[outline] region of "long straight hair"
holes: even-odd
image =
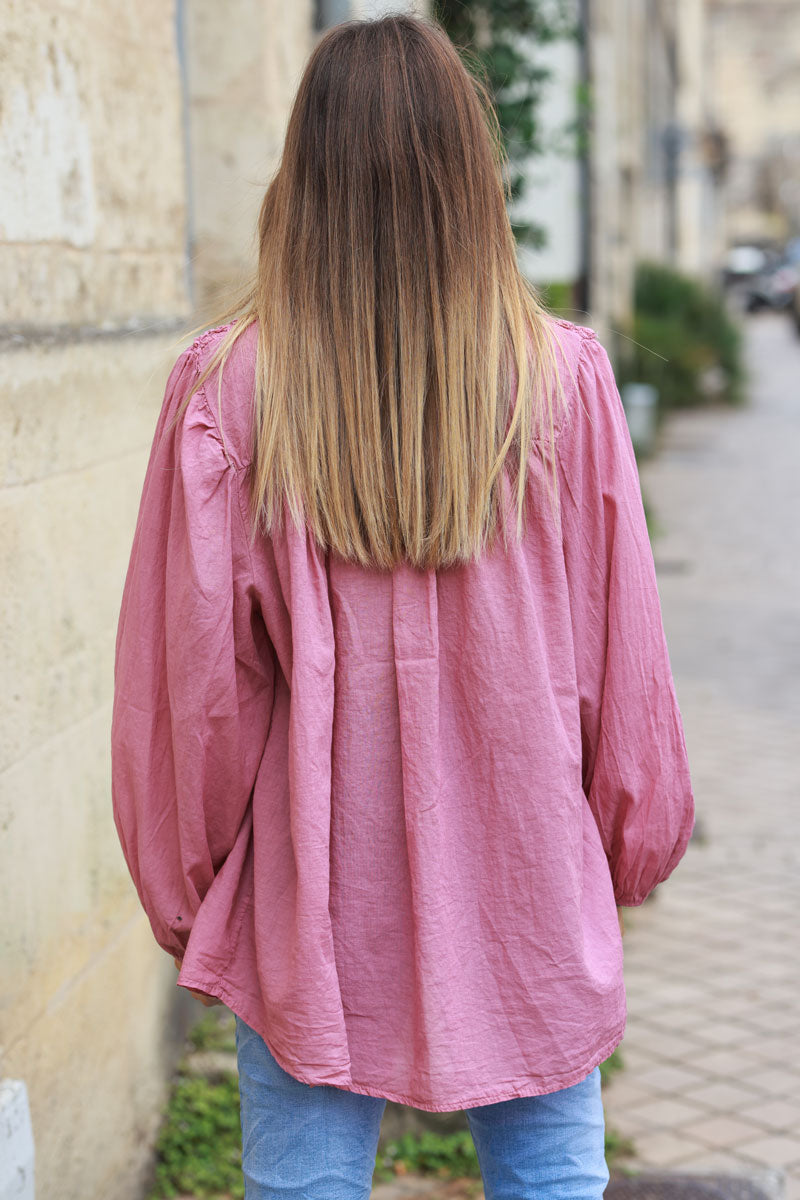
[[[553,347],[554,325],[535,288],[521,275],[506,205],[509,195],[502,138],[487,86],[471,71],[443,29],[432,19],[403,14],[337,24],[320,39],[308,61],[291,110],[281,161],[263,199],[258,222],[258,263],[253,280],[223,318],[239,313],[194,388],[224,363],[235,341],[256,321],[258,330],[251,452],[248,473],[253,537],[279,530],[287,508],[298,529],[310,528],[320,546],[363,566],[390,569],[402,561],[426,570],[470,562],[492,545],[500,528],[507,545],[504,465],[516,492],[516,535],[524,535],[528,456],[534,445],[550,470],[552,510],[559,505],[553,442],[557,407],[565,401]]]

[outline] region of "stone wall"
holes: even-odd
[[[257,216],[264,192],[279,162],[289,107],[312,44],[311,7],[309,0],[288,4],[258,0],[231,0],[223,6],[216,0],[195,0],[184,7],[183,40],[186,56],[186,94],[190,112],[189,158],[191,186],[190,241],[196,303],[211,316],[247,277],[247,268],[255,261]]]
[[[126,868],[111,816],[109,747],[115,632],[144,472],[169,367],[185,344],[182,332],[201,318],[197,306],[246,271],[255,210],[277,159],[289,103],[313,39],[310,5],[251,0],[231,4],[58,0],[6,1],[0,19],[0,556],[4,600],[0,639],[4,666],[0,721],[0,1077],[22,1080],[27,1088],[35,1142],[37,1195],[48,1200],[136,1200],[142,1193],[169,1078],[186,1022],[205,1011],[175,983],[175,967],[155,943]]]
[[[180,86],[172,5],[150,0],[133,5],[113,0],[104,3],[6,0],[3,10],[2,107],[0,119],[0,324],[122,326],[134,316],[149,318],[185,313],[188,303],[185,273],[185,194]]]

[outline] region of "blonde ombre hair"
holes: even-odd
[[[321,547],[365,566],[390,569],[402,560],[425,570],[468,562],[493,544],[499,527],[507,539],[502,473],[506,463],[516,492],[516,536],[524,534],[527,457],[533,444],[550,467],[552,501],[558,503],[553,445],[556,408],[565,401],[552,343],[555,328],[535,289],[520,273],[506,203],[509,195],[500,127],[487,87],[466,68],[455,46],[435,20],[403,14],[339,23],[322,37],[309,58],[292,107],[280,164],[266,191],[258,222],[258,261],[253,281],[215,323],[237,316],[192,390],[223,364],[236,340],[257,321],[258,341],[249,483],[253,537],[279,529],[286,501],[297,528],[310,528]]]

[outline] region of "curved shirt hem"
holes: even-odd
[[[278,1065],[295,1079],[310,1086],[331,1086],[358,1094],[385,1100],[430,1112],[452,1112],[511,1099],[548,1094],[568,1087],[581,1081],[613,1052],[623,1039],[627,1020],[627,1011],[623,1008],[623,1017],[610,1038],[592,1052],[582,1065],[566,1073],[550,1077],[537,1083],[535,1077],[527,1076],[490,1091],[483,1091],[467,1097],[445,1101],[434,1101],[383,1089],[351,1079],[347,1084],[309,1078],[287,1062],[283,1054],[276,1051],[269,1038],[256,1029],[253,1016],[238,996],[234,996],[222,980],[188,980],[179,982],[179,986],[197,989],[222,1000],[230,1010],[258,1032]]]

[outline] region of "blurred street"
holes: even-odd
[[[686,733],[698,811],[698,835],[674,874],[641,909],[626,910],[625,950],[629,1016],[622,1052],[626,1069],[613,1077],[606,1092],[607,1124],[635,1141],[633,1166],[746,1170],[758,1165],[786,1170],[786,1200],[800,1199],[800,647],[800,343],[788,318],[767,312],[746,319],[752,403],[745,409],[690,410],[670,417],[659,454],[641,468],[643,488],[660,530],[653,543],[665,626]]]

